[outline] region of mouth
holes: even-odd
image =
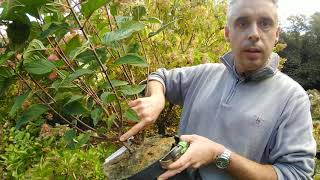
[[[247,57],[251,60],[254,60],[259,58],[262,53],[262,50],[259,48],[246,48],[248,49],[244,49],[244,52]]]
[[[259,49],[261,48],[248,48],[244,50],[244,52],[251,53],[259,53],[263,52]]]

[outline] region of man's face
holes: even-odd
[[[230,41],[232,51],[235,57],[236,70],[239,73],[249,72],[257,70],[265,65],[279,36],[279,31],[277,19],[277,13],[276,6],[269,0],[238,0],[229,8],[231,8],[228,25],[225,29],[225,36],[228,41]]]

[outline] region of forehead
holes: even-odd
[[[268,17],[274,20],[275,22],[277,19],[277,8],[275,4],[270,1],[272,0],[235,0],[229,7],[229,17],[231,21],[232,21],[240,17],[256,18],[263,17]]]

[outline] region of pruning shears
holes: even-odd
[[[178,142],[177,145],[172,148],[166,155],[159,160],[160,163],[162,167],[166,168],[169,165],[181,157],[187,150],[189,146],[189,143],[185,141],[180,141],[178,138]]]
[[[106,164],[110,162],[118,157],[127,151],[129,151],[130,154],[132,151],[130,147],[132,144],[132,142],[134,138],[132,135],[130,138],[128,138],[126,142],[123,142],[123,146],[115,152],[105,159],[104,165],[105,164]]]
[[[180,140],[179,136],[175,136],[175,142],[172,146],[170,151],[161,158],[141,171],[134,175],[126,179],[131,180],[139,180],[144,179],[147,177],[151,179],[154,179],[166,171],[167,166],[169,165],[181,157],[187,150],[189,146],[189,143],[185,141]],[[128,150],[130,149],[130,145],[132,145],[132,143],[133,137],[132,137],[128,139],[126,143],[127,147],[123,146],[111,155],[105,160],[104,165],[108,164],[110,162],[124,153]]]

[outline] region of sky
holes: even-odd
[[[286,26],[288,24],[286,20],[290,15],[305,14],[303,15],[309,16],[313,14],[318,11],[319,13],[320,11],[320,0],[278,0],[279,11],[280,17],[280,21],[282,25],[282,26]]]

